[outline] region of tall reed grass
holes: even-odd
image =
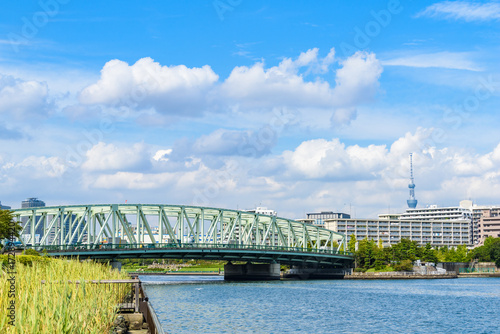
[[[43,257],[39,257],[27,265],[16,262],[16,313],[15,326],[9,325],[7,315],[9,285],[7,281],[6,268],[0,269],[0,333],[27,333],[31,334],[80,333],[108,333],[117,310],[117,306],[123,299],[130,288],[130,284],[100,284],[84,283],[78,284],[68,283],[68,280],[128,279],[127,275],[111,269],[107,265],[91,262],[80,262],[76,260],[50,259]],[[41,284],[42,280],[46,280],[46,284]]]

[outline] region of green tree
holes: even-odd
[[[490,247],[489,251],[491,260],[494,261],[497,267],[500,267],[500,238],[497,238],[497,241],[490,245]]]
[[[411,260],[407,259],[402,261],[401,262],[401,263],[394,265],[394,269],[397,271],[412,271],[413,269],[413,265]]]
[[[474,248],[471,252],[471,258],[480,262],[489,262],[491,261],[489,249],[487,246],[484,245],[479,247]]]
[[[19,233],[21,232],[22,228],[18,222],[13,221],[13,212],[9,210],[4,210],[0,209],[0,240],[5,239],[11,238],[12,236],[19,237]]]
[[[466,245],[458,245],[456,248],[456,255],[455,262],[469,262],[470,260],[469,250],[468,250]]]
[[[376,268],[381,269],[384,264],[383,250],[379,249],[376,242],[371,239],[364,238],[364,239],[360,241],[358,245],[358,249],[355,255],[356,257],[357,267],[368,269],[376,267]]]
[[[432,247],[428,242],[423,250],[423,253],[421,259],[426,262],[431,262],[435,264],[436,264],[440,261],[438,261],[437,251],[434,249]]]
[[[348,244],[348,251],[354,254],[356,251],[356,242],[357,242],[356,238],[354,234],[351,234]]]
[[[419,246],[416,241],[412,241],[406,238],[402,238],[399,243],[392,246],[391,249],[391,259],[397,263],[399,263],[405,260],[415,261],[419,252]]]
[[[381,240],[379,240],[379,242],[378,247],[376,247],[374,256],[375,260],[374,263],[374,267],[376,270],[380,270],[384,268],[386,266],[387,262],[387,254],[388,254],[384,249]]]

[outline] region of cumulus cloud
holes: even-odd
[[[99,142],[86,152],[86,160],[82,165],[82,169],[93,172],[94,171],[131,171],[148,169],[150,166],[150,156],[144,143],[138,143],[130,146],[128,145],[117,146],[113,144],[107,144],[103,142]]]
[[[324,108],[330,108],[350,106],[365,102],[373,97],[378,86],[378,80],[382,72],[382,68],[375,55],[364,52],[359,52],[341,62],[341,66],[336,73],[336,85],[332,87],[328,81],[317,78],[313,81],[308,81],[298,70],[313,63],[318,63],[317,50],[314,49],[300,55],[295,62],[289,58],[284,59],[279,65],[269,68],[265,68],[263,63],[257,63],[251,67],[241,66],[234,69],[222,85],[223,94],[235,103],[252,107],[263,107],[274,105],[293,107]],[[333,61],[333,51],[322,61],[322,68],[326,70]]]
[[[0,75],[0,114],[5,113],[14,118],[20,120],[25,120],[31,118],[38,118],[46,114],[50,105],[48,101],[48,87],[46,83],[35,81],[26,81],[9,76],[4,76]]]
[[[346,211],[352,204],[359,216],[372,217],[389,206],[403,209],[408,195],[409,162],[408,155],[412,151],[416,184],[416,195],[421,205],[429,204],[452,205],[465,198],[481,199],[490,203],[500,196],[500,143],[488,152],[479,154],[459,147],[436,148],[432,144],[433,129],[418,128],[385,145],[348,145],[338,138],[305,140],[293,149],[277,154],[267,154],[259,157],[224,155],[235,146],[219,147],[219,140],[226,135],[238,137],[244,133],[220,131],[203,138],[221,163],[217,165],[211,164],[212,155],[186,150],[184,161],[176,161],[172,156],[176,154],[175,147],[150,150],[142,143],[132,145],[99,143],[87,152],[87,160],[81,169],[69,169],[60,157],[32,156],[18,162],[4,158],[0,165],[0,185],[13,187],[26,179],[31,180],[44,190],[43,184],[61,176],[68,178],[69,172],[75,180],[67,191],[102,191],[106,194],[130,194],[126,198],[133,194],[142,201],[189,204],[234,208],[238,205],[246,208],[258,203],[279,209],[281,215],[298,218],[303,210],[333,210]],[[59,190],[64,197],[66,189]]]
[[[293,151],[287,151],[283,153],[284,163],[293,172],[301,173],[304,177],[314,179],[330,178],[337,179],[349,179],[356,177],[361,179],[372,178],[376,172],[380,172],[380,168],[384,166],[384,161],[387,154],[386,146],[371,145],[364,148],[357,145],[347,147],[337,138],[330,141],[323,139],[310,140],[302,143]]]
[[[12,162],[8,162],[1,168],[4,173],[13,176],[13,175],[17,176],[19,181],[23,179],[32,179],[55,178],[61,177],[67,170],[67,167],[63,159],[58,157],[34,156],[30,156],[18,163]]]
[[[191,169],[169,170],[165,165],[163,170],[137,171],[96,172],[88,175],[84,183],[89,188],[123,191],[130,190],[146,193],[151,190],[174,194],[174,202],[212,206],[235,207],[238,203],[243,207],[250,207],[256,203],[281,208],[280,214],[298,218],[297,213],[302,210],[331,210],[348,211],[349,203],[357,210],[358,216],[373,217],[382,212],[388,205],[403,210],[408,196],[409,161],[408,154],[413,151],[417,196],[420,204],[455,205],[459,200],[469,197],[475,198],[486,190],[491,192],[490,196],[500,196],[500,144],[488,153],[480,154],[453,147],[438,149],[427,144],[433,130],[420,128],[416,132],[406,134],[389,145],[347,145],[337,138],[329,140],[319,139],[304,141],[293,150],[284,152],[277,156],[272,155],[249,159],[245,157],[223,156],[223,166],[210,167],[203,156],[198,157],[198,162]],[[174,153],[169,150],[157,150],[155,156],[160,160]],[[448,202],[442,203],[444,197]]]
[[[172,149],[166,149],[162,150],[157,150],[153,157],[153,160],[158,161],[165,161],[165,162],[169,160],[168,156],[172,153]]]
[[[468,22],[475,21],[481,21],[500,20],[500,3],[496,2],[486,2],[452,1],[443,1],[427,7],[416,15],[418,17],[429,17],[450,19],[459,20],[464,20]]]
[[[357,52],[353,55],[342,62],[342,67],[337,71],[336,78],[336,84],[334,92],[334,99],[336,104],[342,106],[352,106],[362,102],[370,101],[374,96],[379,86],[379,79],[382,72],[382,67],[379,61],[373,53]]]
[[[175,66],[162,66],[148,57],[139,60],[131,66],[125,62],[116,59],[107,62],[101,71],[101,77],[98,82],[85,88],[80,95],[80,101],[84,104],[99,104],[142,109],[154,108],[157,112],[167,114],[175,114],[198,115],[207,107],[208,91],[219,78],[208,65],[198,68],[189,68],[183,65]]]
[[[382,67],[374,54],[360,51],[345,60],[335,59],[335,49],[331,49],[325,57],[319,57],[319,49],[314,48],[301,53],[296,59],[285,58],[276,66],[266,67],[264,62],[258,62],[251,66],[236,66],[225,80],[219,81],[219,76],[207,65],[200,68],[188,68],[184,65],[174,66],[163,66],[149,58],[144,58],[131,65],[119,60],[111,60],[102,68],[100,80],[84,89],[79,96],[80,102],[85,105],[102,105],[120,108],[159,113],[165,117],[180,116],[198,116],[208,113],[231,113],[237,110],[266,112],[270,113],[275,108],[301,108],[305,110],[319,110],[333,114],[339,113],[336,121],[348,122],[357,113],[353,112],[345,113],[346,108],[353,110],[358,105],[372,100],[379,86],[378,81],[382,72]],[[80,114],[87,112],[87,109],[73,106],[66,111]],[[335,82],[331,82],[332,73]]]

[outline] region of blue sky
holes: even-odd
[[[414,152],[416,195],[420,205],[454,205],[467,197],[479,204],[500,204],[500,145],[498,108],[500,100],[500,1],[256,1],[234,0],[198,1],[86,2],[62,0],[43,0],[30,2],[8,2],[0,14],[0,201],[17,208],[25,197],[40,197],[49,205],[89,203],[166,203],[247,209],[259,205],[275,209],[281,216],[300,218],[307,212],[326,210],[350,212],[359,217],[371,217],[388,210],[395,212],[403,211],[408,195],[409,153]]]

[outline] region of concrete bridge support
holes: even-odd
[[[121,262],[113,260],[113,261],[110,262],[111,267],[116,270],[121,271],[121,266],[122,266]]]
[[[280,280],[280,263],[264,264],[255,264],[249,263],[238,265],[233,264],[229,261],[224,267],[224,280],[235,281],[257,281],[276,280]]]
[[[283,273],[283,278],[288,279],[343,279],[346,273],[350,273],[351,269],[349,268],[326,268],[310,267],[294,266],[289,270]]]

